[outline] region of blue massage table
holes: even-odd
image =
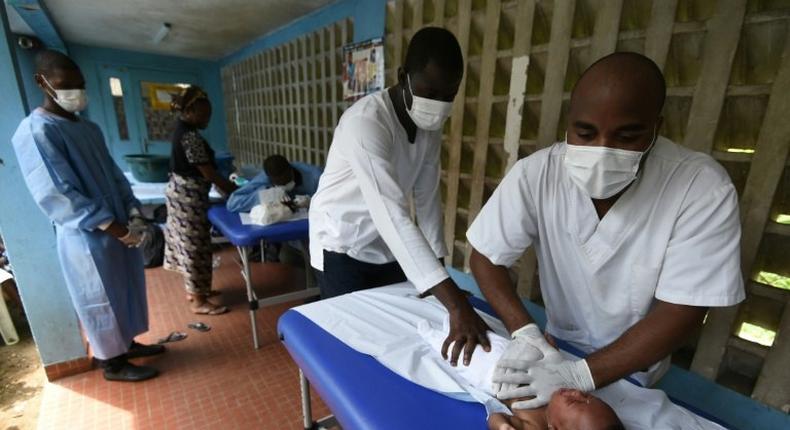
[[[244,280],[247,292],[254,348],[259,349],[259,341],[255,313],[260,308],[307,298],[319,295],[319,289],[312,286],[312,280],[308,247],[303,245],[304,253],[306,284],[305,289],[272,297],[258,299],[252,284],[250,265],[250,254],[254,246],[269,243],[279,243],[291,241],[298,241],[307,242],[309,235],[309,225],[307,219],[294,220],[265,226],[249,225],[243,225],[239,214],[228,210],[224,204],[212,206],[208,212],[208,217],[213,226],[223,234],[238,250],[241,262],[241,273]]]
[[[300,369],[300,378],[304,424],[304,429],[315,429],[328,428],[337,421],[344,429],[370,429],[375,430],[398,429],[487,429],[486,411],[482,404],[456,400],[413,383],[391,371],[371,356],[357,352],[340,341],[297,311],[289,310],[279,318],[278,331],[281,340]],[[309,391],[310,381],[334,415],[313,422]],[[672,398],[673,402],[727,428],[733,428],[715,417],[685,402]],[[495,316],[491,306],[477,297],[471,297],[470,302],[479,310]],[[555,339],[562,349],[580,357],[584,354],[565,342]],[[638,382],[630,381],[640,387]]]
[[[486,410],[482,405],[453,399],[417,385],[394,373],[370,356],[355,351],[305,317],[297,311],[289,310],[281,316],[278,322],[278,332],[284,345],[299,368],[304,424],[305,429],[328,427],[336,420],[344,429],[486,429]],[[730,429],[756,430],[790,428],[790,416],[686,370],[671,365],[670,371],[654,387],[665,391],[673,402],[701,416]],[[478,297],[482,296],[471,276],[448,268],[451,276],[461,288],[474,294],[470,301],[476,308],[491,315],[496,315],[489,305]],[[309,389],[311,383],[334,415],[313,422]],[[531,302],[524,301],[526,308],[541,327],[546,323],[545,309]],[[567,351],[574,348],[563,342],[560,346]]]
[[[300,378],[304,424],[305,429],[329,428],[335,419],[344,430],[359,429],[383,430],[454,429],[487,429],[486,408],[481,404],[456,400],[413,383],[388,369],[371,356],[360,353],[344,344],[297,311],[289,310],[282,315],[278,322],[278,332],[283,343],[300,369]],[[309,389],[310,381],[334,415],[314,422],[312,416]]]

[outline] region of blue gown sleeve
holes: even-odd
[[[134,195],[131,186],[126,177],[113,159],[106,145],[102,131],[96,124],[92,123],[94,129],[97,134],[99,139],[104,144],[100,146],[111,167],[111,173],[117,189],[124,204],[124,206],[127,216],[134,207],[140,212],[141,204],[139,201]]]
[[[128,216],[134,207],[139,211],[141,211],[141,203],[134,195],[130,183],[122,171],[114,161],[115,160],[110,159],[110,163],[112,164],[112,172],[116,185],[116,189],[119,190],[127,214]]]
[[[272,186],[268,177],[265,173],[261,173],[248,183],[243,186],[232,193],[228,199],[226,206],[229,211],[234,212],[250,212],[254,206],[258,205],[258,191],[261,189],[265,189]]]
[[[323,172],[323,167],[309,165],[309,181],[307,181],[309,184],[309,195],[312,196],[317,192],[320,178]]]
[[[35,127],[31,124],[29,132],[15,137],[14,145],[25,181],[36,203],[50,220],[56,224],[73,229],[95,230],[101,225],[114,220],[114,216],[101,199],[94,199],[84,195],[80,188],[80,181],[69,162],[64,150],[65,143],[57,131],[45,124],[41,127]]]
[[[302,193],[312,196],[317,192],[320,177],[323,172],[323,168],[309,164],[296,162],[291,164],[302,174],[302,180],[303,182],[301,186]]]

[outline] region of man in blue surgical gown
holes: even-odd
[[[139,381],[156,377],[157,369],[128,363],[129,358],[158,354],[165,350],[161,345],[142,345],[133,341],[136,336],[148,330],[148,316],[142,255],[138,247],[142,241],[145,227],[139,211],[140,204],[133,195],[128,182],[109,154],[98,125],[75,115],[87,105],[84,79],[78,66],[65,55],[54,51],[43,51],[36,59],[36,80],[44,95],[44,103],[21,122],[12,140],[26,184],[37,204],[55,226],[59,259],[70,296],[94,355],[101,362],[106,380]]]

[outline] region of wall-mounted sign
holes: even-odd
[[[344,61],[342,79],[344,100],[355,100],[368,94],[384,89],[384,47],[382,38],[376,38],[361,42],[347,45],[343,47],[343,55]]]

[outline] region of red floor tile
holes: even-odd
[[[228,248],[221,252],[221,267],[214,272],[214,288],[223,292],[218,300],[231,308],[231,312],[221,316],[198,316],[189,312],[180,276],[162,269],[151,269],[146,272],[149,307],[150,331],[137,340],[149,344],[175,330],[188,333],[188,338],[180,342],[167,344],[168,351],[162,356],[135,360],[139,364],[147,364],[157,367],[162,373],[157,379],[135,384],[104,381],[100,372],[96,370],[48,383],[44,390],[38,426],[40,430],[63,429],[247,429],[302,429],[301,404],[297,368],[278,339],[276,332],[276,319],[290,307],[300,303],[292,303],[259,310],[257,316],[261,346],[258,351],[253,349],[245,290],[234,250]],[[286,264],[253,264],[253,279],[259,298],[304,287],[304,272]],[[313,392],[314,417],[319,418],[330,412]],[[203,333],[186,328],[187,323],[202,321],[212,326],[211,332]]]

